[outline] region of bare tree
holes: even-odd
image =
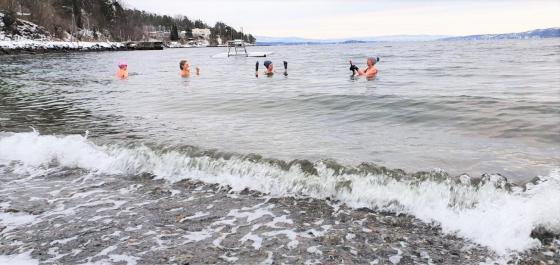
[[[75,22],[75,26],[80,29],[83,28],[82,15],[82,1],[80,0],[72,0],[73,13]]]

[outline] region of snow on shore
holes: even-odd
[[[122,43],[112,42],[76,42],[56,41],[52,41],[30,40],[23,39],[21,40],[0,40],[0,49],[5,50],[73,50],[116,50],[126,48]]]
[[[9,54],[13,52],[28,51],[77,51],[93,51],[116,50],[124,49],[126,48],[124,44],[116,42],[76,42],[56,40],[43,28],[31,22],[19,19],[9,28],[5,24],[3,20],[5,14],[0,13],[0,54],[4,53]]]

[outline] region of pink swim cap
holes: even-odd
[[[121,68],[128,65],[127,64],[126,62],[125,62],[119,62],[118,67]]]

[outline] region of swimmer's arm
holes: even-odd
[[[372,68],[374,69],[371,69],[365,73],[366,77],[371,78],[376,76],[377,72],[378,72],[376,68]]]
[[[359,76],[366,75],[366,71],[364,70],[362,70],[358,68],[357,71],[357,73]]]

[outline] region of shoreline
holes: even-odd
[[[87,262],[114,263],[133,260],[135,264],[273,264],[277,263],[304,264],[498,264],[510,262],[514,264],[553,264],[560,261],[560,241],[555,241],[542,247],[506,256],[496,255],[492,250],[442,231],[438,225],[424,223],[413,216],[379,211],[367,208],[353,209],[335,200],[304,197],[275,197],[247,189],[234,193],[229,187],[189,180],[172,183],[156,179],[148,174],[126,176],[120,175],[87,176],[81,169],[68,169],[38,176],[22,187],[18,176],[5,171],[6,182],[0,197],[0,218],[18,220],[0,228],[0,238],[6,244],[0,244],[0,257],[24,256],[44,264],[75,264]]]
[[[87,49],[89,50],[73,49],[58,48],[50,49],[4,49],[0,48],[0,56],[23,55],[49,54],[50,53],[63,53],[86,52],[96,52],[131,51],[136,51],[133,49],[128,49],[124,48],[120,49]]]
[[[190,47],[134,47],[120,43],[110,42],[55,42],[31,41],[34,45],[11,46],[5,44],[17,43],[17,41],[0,41],[0,56],[5,55],[34,54],[60,53],[79,52],[96,52],[119,51],[140,51],[174,49],[189,49],[212,48],[225,48],[220,46]],[[51,43],[59,43],[62,45],[47,45]],[[83,45],[84,43],[89,45]],[[109,46],[105,45],[109,43]]]
[[[66,52],[81,51],[85,52],[98,51],[117,51],[130,50],[130,48],[121,43],[115,42],[76,42],[54,41],[26,40],[0,40],[0,55],[25,54],[38,54],[54,52]]]
[[[57,41],[35,40],[0,40],[0,55],[35,54],[55,53],[74,52],[93,52],[116,51],[130,51],[153,50],[163,50],[164,46],[162,42],[142,42],[138,41],[134,42],[79,42]]]

